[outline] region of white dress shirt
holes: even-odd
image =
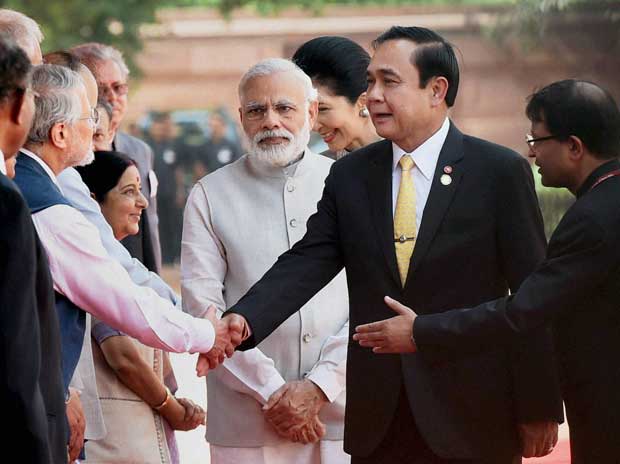
[[[446,139],[450,126],[449,119],[446,118],[440,129],[411,153],[406,152],[396,144],[392,143],[393,153],[392,196],[393,215],[395,211],[400,184],[402,171],[399,162],[403,155],[410,154],[415,164],[412,178],[414,183],[416,194],[416,230],[419,230],[423,214],[430,191],[434,174],[440,153]]]
[[[4,156],[2,150],[0,150],[0,172],[5,175],[7,175],[6,166]]]
[[[33,214],[32,218],[39,237],[47,253],[55,290],[64,295],[80,308],[113,327],[137,339],[146,345],[172,352],[207,352],[212,348],[215,337],[214,328],[208,320],[194,318],[180,311],[176,311],[169,301],[160,297],[150,288],[135,285],[123,267],[114,259],[110,257],[103,246],[97,229],[75,208],[65,205],[55,205]],[[26,150],[21,150],[40,164],[57,186],[58,182],[52,170],[37,156]]]

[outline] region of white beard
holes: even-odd
[[[87,153],[83,159],[76,165],[80,167],[85,166],[86,166],[92,163],[95,159],[95,155],[93,150],[89,149]]]
[[[304,125],[296,135],[285,129],[263,131],[256,134],[251,141],[250,156],[264,163],[277,167],[284,167],[289,165],[293,162],[305,151],[310,139],[310,127],[309,120],[307,117]],[[289,141],[277,145],[261,146],[260,142],[265,139],[272,137],[279,137],[287,139]]]

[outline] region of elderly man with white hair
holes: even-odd
[[[250,152],[238,160],[201,179],[190,193],[185,212],[181,261],[183,306],[186,311],[204,318],[204,308],[212,304],[222,311],[234,304],[270,267],[282,253],[304,236],[307,218],[315,212],[332,161],[307,149],[310,131],[318,112],[317,95],[309,77],[289,60],[267,59],[253,66],[242,78],[239,88],[241,122],[251,145]],[[236,353],[207,377],[208,411],[207,440],[210,444],[212,464],[344,463],[350,460],[343,450],[346,353],[348,334],[348,303],[344,273],[340,275],[255,349]]]
[[[19,47],[23,49],[33,65],[37,65],[42,63],[42,54],[40,44],[43,39],[43,35],[38,24],[31,18],[19,12],[8,9],[0,9],[0,31],[12,39]]]
[[[55,303],[61,330],[63,383],[66,388],[74,374],[83,345],[86,312],[150,346],[168,351],[183,352],[207,352],[217,343],[228,340],[213,330],[218,326],[214,310],[209,312],[209,321],[196,319],[176,310],[170,301],[159,296],[151,289],[134,284],[125,269],[115,260],[109,256],[102,244],[98,230],[74,206],[64,195],[57,178],[60,173],[83,162],[91,150],[93,130],[96,124],[97,116],[89,102],[85,85],[79,74],[67,68],[53,65],[40,65],[33,72],[32,87],[38,94],[33,122],[27,141],[17,162],[15,181],[20,188],[30,208],[37,233],[47,253],[55,291]],[[163,392],[162,404],[168,400],[170,392]]]

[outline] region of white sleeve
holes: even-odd
[[[184,310],[197,316],[202,316],[206,307],[212,304],[220,310],[225,309],[224,290],[224,281],[227,270],[226,250],[214,230],[207,195],[201,184],[197,184],[190,193],[185,210],[181,257],[181,274],[182,298]],[[214,375],[231,389],[251,396],[261,403],[266,403],[271,394],[286,382],[275,368],[274,362],[256,348],[245,352],[236,352],[232,358],[228,359],[209,375]]]
[[[318,386],[323,391],[330,402],[334,402],[345,389],[346,379],[346,363],[349,332],[349,323],[348,319],[341,329],[334,335],[327,338],[322,348],[320,358],[310,372],[306,377]]]
[[[64,205],[55,205],[33,215],[33,220],[40,239],[47,253],[55,289],[80,308],[113,327],[137,339],[146,345],[172,352],[207,352],[212,348],[215,338],[214,328],[208,320],[193,318],[189,315],[175,310],[171,302],[158,296],[151,288],[138,286],[133,283],[126,270],[114,259],[109,256],[102,244],[97,230],[77,209]]]
[[[257,401],[262,404],[266,404],[273,393],[285,383],[285,381],[275,367],[273,360],[264,355],[259,349],[256,348],[243,352],[236,351],[232,358],[226,360],[210,374],[215,376],[230,389],[253,397]]]

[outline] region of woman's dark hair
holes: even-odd
[[[86,184],[98,203],[102,203],[105,199],[107,193],[117,185],[120,179],[128,167],[137,165],[137,164],[126,155],[122,153],[114,151],[95,151],[95,160],[89,165],[76,168],[80,174],[85,184]]]
[[[336,36],[325,36],[315,38],[303,44],[294,54],[292,61],[317,83],[328,88],[336,95],[346,97],[353,105],[360,95],[367,90],[367,70],[370,60],[369,54],[359,45],[348,38]]]
[[[578,137],[595,157],[602,159],[612,159],[620,156],[620,111],[611,94],[599,86],[591,82],[573,79],[555,82],[539,90],[529,97],[526,114],[530,121],[544,124],[551,134],[565,140],[572,136]]]
[[[395,40],[408,40],[420,46],[416,48],[410,61],[419,71],[420,88],[424,88],[432,77],[440,76],[445,78],[448,82],[448,88],[445,99],[448,108],[453,106],[458,92],[459,80],[459,67],[453,46],[437,33],[429,29],[421,27],[410,27],[394,26],[374,40],[372,44],[375,49],[385,42]]]

